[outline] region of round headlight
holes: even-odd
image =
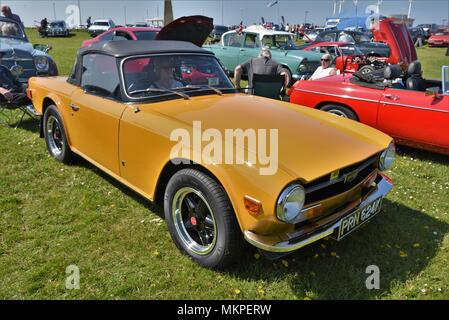
[[[45,72],[48,71],[49,66],[49,62],[47,57],[45,56],[38,56],[34,58],[36,69],[41,72]]]
[[[396,153],[395,145],[391,142],[387,149],[384,150],[381,155],[379,161],[379,168],[381,171],[385,171],[390,169],[394,161]]]
[[[307,66],[305,64],[301,64],[299,67],[299,71],[303,73],[305,73],[307,70]]]
[[[297,223],[306,219],[301,215],[301,211],[303,208],[305,201],[305,193],[304,189],[301,185],[297,184],[293,184],[284,189],[284,190],[279,197],[277,204],[276,211],[277,217],[282,221],[289,223]]]

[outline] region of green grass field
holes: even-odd
[[[85,161],[69,166],[62,165],[48,156],[44,141],[38,137],[37,122],[30,120],[16,130],[0,127],[0,299],[291,299],[449,299],[449,158],[408,148],[399,147],[397,161],[389,174],[397,184],[385,201],[383,212],[370,223],[343,241],[324,240],[280,260],[268,261],[259,256],[255,250],[250,250],[238,265],[224,272],[211,271],[200,267],[178,251],[171,240],[162,217],[162,211]],[[62,74],[68,73],[74,60],[76,50],[88,35],[81,32],[68,39],[38,39],[34,31],[28,30],[32,43],[52,43],[54,56]],[[442,49],[424,49],[418,51],[428,77],[438,77],[440,65],[449,63]],[[365,288],[366,269],[370,264],[380,267],[380,290],[369,290]],[[80,268],[80,290],[66,290],[66,267],[73,264]]]

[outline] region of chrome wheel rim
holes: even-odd
[[[199,255],[205,255],[211,252],[215,246],[217,238],[217,231],[215,219],[212,211],[207,201],[201,192],[191,187],[183,187],[176,192],[173,199],[172,208],[172,217],[176,231],[184,245],[191,251]]]
[[[64,142],[62,136],[62,130],[59,121],[55,116],[51,115],[50,115],[47,120],[46,128],[47,132],[47,139],[50,151],[55,156],[59,156],[62,154],[64,146]]]
[[[337,109],[332,109],[328,111],[330,113],[337,116],[347,118],[349,117],[343,112]]]
[[[372,73],[372,70],[367,68],[366,68],[362,70],[362,74],[365,74]]]

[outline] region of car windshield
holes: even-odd
[[[100,26],[109,26],[109,23],[107,22],[103,22],[97,21],[93,23],[93,25]]]
[[[140,40],[154,40],[157,34],[157,32],[155,31],[135,31],[134,33],[137,39]]]
[[[355,43],[366,42],[370,42],[371,40],[367,35],[363,34],[354,34],[353,36],[355,40]]]
[[[50,25],[50,27],[54,27],[63,28],[64,26],[64,22],[51,22]]]
[[[268,35],[263,37],[262,41],[262,45],[271,48],[278,48],[286,50],[297,50],[298,48],[295,43],[291,35],[287,34],[283,34],[281,35]]]
[[[191,92],[202,93],[209,93],[212,91],[222,94],[221,90],[230,89],[234,91],[234,86],[215,57],[207,55],[177,54],[171,55],[152,55],[127,58],[123,64],[123,73],[126,91],[128,97],[136,99],[149,98],[157,96]]]
[[[24,34],[22,29],[17,23],[8,21],[4,21],[0,20],[0,35],[3,37],[25,38],[25,34]]]

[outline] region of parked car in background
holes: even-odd
[[[302,78],[311,76],[320,65],[321,54],[299,50],[295,43],[295,39],[296,35],[282,31],[268,30],[260,26],[252,26],[245,29],[240,34],[236,31],[230,31],[224,34],[219,44],[206,46],[204,48],[213,52],[220,60],[228,70],[232,73],[236,66],[252,58],[258,57],[262,47],[267,47],[271,50],[272,58],[278,62],[286,68],[290,74],[290,79],[297,80]]]
[[[423,29],[425,33],[427,38],[429,38],[432,34],[436,33],[439,29],[439,26],[436,24],[420,24],[415,27],[421,28]]]
[[[230,30],[229,29],[227,26],[221,25],[214,25],[213,29],[210,34],[211,40],[212,38],[212,42],[217,42],[221,40],[221,36],[226,32]]]
[[[313,29],[308,29],[310,30],[305,30],[302,36],[303,36],[302,39],[306,42],[311,42],[315,41],[317,37],[321,31],[318,29],[319,30]]]
[[[61,20],[58,20],[50,22],[47,28],[47,36],[60,36],[67,37],[71,34],[70,33],[68,26],[65,21]]]
[[[93,37],[98,36],[98,35],[107,31],[117,26],[115,24],[111,19],[106,20],[104,19],[98,19],[100,20],[95,20],[92,25],[88,28],[88,32],[92,38]]]
[[[149,27],[149,25],[145,22],[138,22],[133,25],[135,27]]]
[[[244,239],[274,259],[329,236],[341,240],[380,213],[383,199],[393,187],[392,181],[382,172],[392,167],[395,151],[391,137],[365,125],[307,108],[295,108],[284,102],[238,93],[214,54],[187,42],[173,41],[111,41],[106,43],[97,43],[79,50],[73,73],[68,77],[31,78],[28,93],[36,111],[42,115],[43,133],[49,154],[60,162],[69,163],[76,153],[136,192],[162,206],[170,235],[178,248],[200,265],[210,268],[223,268],[242,259],[249,251],[245,250]],[[214,133],[222,134],[231,130],[265,130],[275,127],[280,144],[276,151],[275,170],[260,174],[262,169],[270,170],[265,163],[238,161],[230,164],[221,157],[221,151],[203,152],[203,160],[196,159],[198,149],[185,140],[174,141],[173,137],[195,137],[198,133],[198,121],[204,129],[213,128]],[[207,66],[214,78],[203,77],[194,87],[183,76],[182,68],[200,69]],[[172,71],[177,83],[165,89],[155,87],[161,66]],[[237,144],[231,147],[233,154],[251,154],[253,145]],[[137,65],[143,65],[141,71],[133,68]]]
[[[447,32],[441,32],[433,34],[428,40],[428,43],[429,47],[435,47],[439,46],[448,47],[449,45],[449,31],[445,31]]]
[[[338,42],[343,43],[348,42],[356,44],[357,46],[369,60],[385,60],[381,58],[387,58],[386,62],[390,64],[396,64],[400,62],[407,64],[413,61],[417,60],[417,55],[412,38],[406,26],[402,20],[391,18],[384,18],[379,20],[378,28],[372,30],[371,35],[357,31],[339,30],[334,30],[322,32],[312,44],[317,45],[322,42]],[[312,45],[306,43],[302,48]]]
[[[299,81],[289,90],[290,102],[304,106],[321,110],[343,117],[358,121],[378,129],[392,136],[397,143],[449,155],[449,66],[442,67],[443,81],[425,79],[421,78],[421,65],[417,62],[410,64],[407,71],[404,75],[398,65],[388,66],[383,74],[363,76],[358,73],[332,76],[311,81]],[[406,86],[391,83],[401,77]]]
[[[10,69],[11,73],[16,76],[19,81],[25,85],[28,83],[28,79],[33,76],[53,76],[58,75],[58,70],[56,64],[52,58],[46,53],[50,48],[45,45],[31,45],[20,24],[13,20],[0,17],[0,28],[3,32],[0,33],[0,63]]]
[[[161,28],[147,27],[117,27],[103,33],[94,38],[87,40],[83,41],[82,45],[83,47],[99,41],[107,41],[130,40],[153,40],[156,36],[160,29]]]
[[[338,42],[316,42],[318,43],[313,43],[304,47],[304,51],[310,51],[322,54],[327,53],[333,57],[332,66],[341,72],[354,72],[359,71],[363,73],[368,73],[384,68],[387,64],[387,57],[366,56],[358,47],[358,46],[352,43]]]
[[[428,37],[426,35],[426,33],[423,28],[419,27],[413,27],[408,29],[410,33],[413,43],[416,43],[419,38],[423,39],[422,40],[423,45]]]
[[[332,30],[324,31],[317,36],[314,42],[346,42],[355,43],[359,48],[365,55],[374,55],[380,57],[389,57],[390,53],[390,50],[387,44],[372,41],[370,36],[366,33],[357,31],[341,30],[337,30],[336,29]]]

